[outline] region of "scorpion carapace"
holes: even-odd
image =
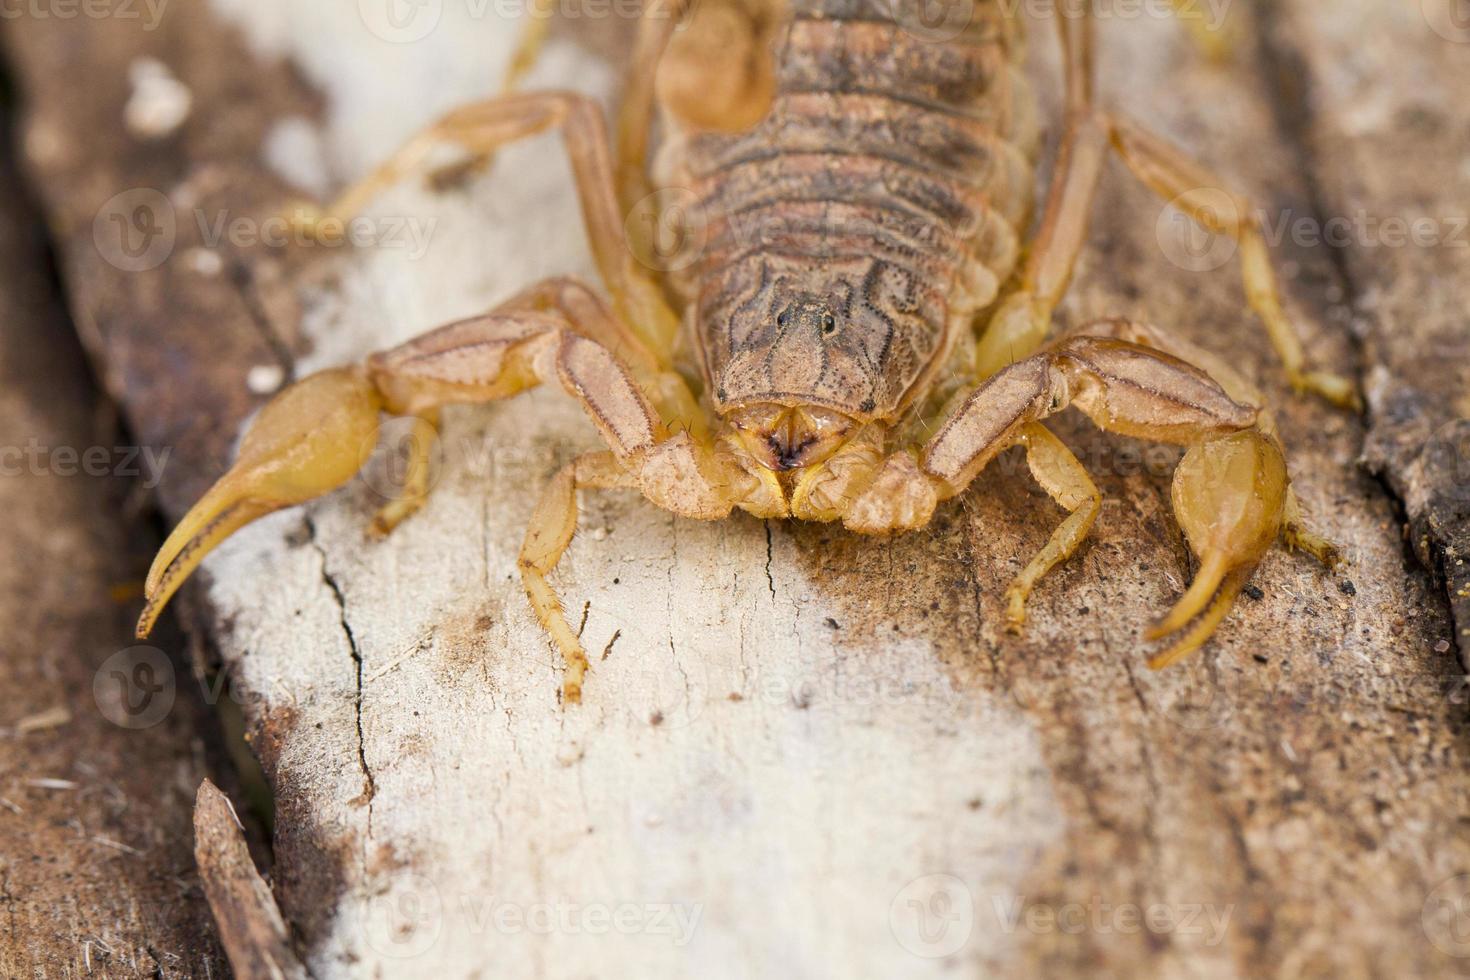
[[[697,133],[668,141],[659,183],[691,190],[702,232],[700,256],[675,283],[689,308],[717,412],[758,401],[827,406],[858,418],[893,420],[946,364],[953,347],[1015,268],[1022,226],[1030,215],[1036,128],[1027,84],[1015,66],[1018,32],[994,5],[949,44],[927,42],[888,15],[886,0],[797,0],[776,54],[775,96],[763,120],[743,134]]]
[[[431,149],[447,141],[483,158],[511,141],[558,128],[566,141],[595,260],[611,302],[580,280],[542,282],[485,314],[438,329],[356,365],[314,374],[274,398],[245,435],[237,462],[166,540],[149,575],[140,635],[213,545],[258,516],[329,493],[364,465],[383,413],[411,417],[416,431],[401,493],[372,522],[384,534],[422,506],[441,407],[507,398],[541,382],[555,382],[582,404],[610,449],[580,457],[557,473],[537,505],[518,561],[532,608],[565,657],[564,698],[579,701],[588,661],[548,579],[576,530],[578,488],[627,488],[682,516],[713,521],[739,508],[761,517],[835,521],[874,535],[922,527],[1006,448],[1023,447],[1033,476],[1069,515],[1006,591],[1007,624],[1022,628],[1027,596],[1044,574],[1079,548],[1100,511],[1101,495],[1078,459],[1042,423],[1074,406],[1105,430],[1187,447],[1172,484],[1173,509],[1200,565],[1192,585],[1147,637],[1170,641],[1149,663],[1163,667],[1202,645],[1216,629],[1261,558],[1278,539],[1335,563],[1335,548],[1302,528],[1279,439],[1258,392],[1222,361],[1139,322],[1104,320],[1048,343],[1053,311],[1069,285],[1104,158],[1112,151],[1155,193],[1238,242],[1249,304],[1264,324],[1294,386],[1348,406],[1357,398],[1348,381],[1306,368],[1249,202],[1137,124],[1099,109],[1093,98],[1091,14],[1059,11],[1066,114],[1046,207],[1029,236],[1036,129],[1031,94],[1020,70],[1021,26],[1004,2],[976,0],[963,22],[928,23],[920,0],[796,0],[702,0],[680,34],[667,7],[651,7],[641,25],[613,152],[600,106],[575,93],[515,93],[453,111],[326,210],[338,218],[358,213],[384,186],[421,170]],[[679,187],[703,231],[699,254],[662,279],[639,262],[627,215]],[[664,147],[649,168],[656,106]],[[320,211],[299,214],[305,231],[321,231]]]

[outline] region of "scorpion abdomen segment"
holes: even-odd
[[[704,235],[700,257],[678,281],[691,302],[698,343],[717,408],[758,401],[824,405],[864,418],[894,418],[947,358],[961,329],[994,298],[1018,261],[1020,230],[1030,214],[1035,131],[1029,91],[1018,71],[1019,30],[997,2],[977,3],[966,26],[940,41],[927,34],[921,21],[906,21],[905,0],[797,0],[775,50],[777,91],[766,119],[744,134],[691,133],[676,141],[668,183],[690,189]],[[820,317],[782,315],[796,309],[826,311]]]

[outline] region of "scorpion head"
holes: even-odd
[[[738,264],[702,297],[698,311],[705,368],[716,410],[725,418],[749,406],[771,404],[804,411],[827,410],[858,423],[893,420],[902,410],[904,397],[939,351],[938,332],[929,325],[946,316],[943,307],[915,283],[911,274],[870,256],[834,257],[813,268],[811,263],[776,256]],[[795,432],[803,426],[798,412],[788,426]]]
[[[837,343],[845,315],[842,309],[821,295],[791,292],[780,299],[766,317],[766,329],[748,335],[746,357],[737,357],[728,367],[717,395],[725,404],[725,415],[744,451],[763,468],[779,474],[810,467],[829,458],[862,423],[849,406],[824,399],[824,377],[847,357]],[[863,372],[854,367],[849,373],[855,378],[863,378]]]

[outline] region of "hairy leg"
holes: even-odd
[[[655,282],[639,267],[625,241],[623,214],[617,202],[610,144],[600,105],[585,96],[567,91],[509,95],[459,108],[414,138],[365,179],[347,190],[321,214],[305,213],[298,216],[305,232],[321,235],[328,226],[328,218],[344,221],[360,213],[380,192],[422,169],[433,148],[444,143],[457,144],[473,154],[490,154],[506,145],[556,128],[561,131],[571,162],[591,249],[618,315],[631,326],[661,364],[667,364],[678,322]]]
[[[1231,235],[1239,244],[1248,304],[1263,323],[1294,388],[1313,392],[1341,407],[1356,408],[1359,399],[1352,383],[1331,373],[1308,369],[1302,345],[1282,306],[1279,287],[1253,207],[1247,199],[1226,189],[1223,181],[1132,121],[1100,113],[1094,102],[1094,23],[1087,5],[1071,13],[1060,7],[1057,16],[1063,49],[1067,119],[1046,209],[1013,290],[982,328],[972,366],[979,380],[1034,352],[1047,338],[1053,313],[1066,290],[1085,239],[1102,164],[1110,143],[1133,173],[1164,200],[1172,202],[1208,230]]]
[[[1162,200],[1172,203],[1205,229],[1231,236],[1238,244],[1248,304],[1261,320],[1295,390],[1314,393],[1342,408],[1356,408],[1359,403],[1355,385],[1340,376],[1307,368],[1304,350],[1294,326],[1283,310],[1279,287],[1254,205],[1248,199],[1228,189],[1223,180],[1132,120],[1115,116],[1108,124],[1112,142],[1130,171]]]
[[[1026,256],[1012,289],[981,328],[973,362],[973,375],[980,381],[1009,364],[1033,354],[1049,336],[1053,312],[1065,294],[1088,232],[1094,196],[1108,151],[1108,134],[1093,104],[1094,81],[1093,24],[1089,13],[1069,14],[1059,6],[1057,20],[1063,55],[1066,100],[1064,129],[1042,219],[1026,250]]]
[[[532,516],[518,559],[523,584],[539,622],[563,653],[566,666],[563,684],[563,700],[567,703],[580,703],[583,683],[589,663],[578,636],[567,623],[562,602],[546,577],[557,565],[571,541],[576,529],[578,514],[576,491],[581,488],[639,488],[638,478],[624,467],[613,453],[600,452],[581,456],[563,468],[545,489]]]
[[[1036,583],[1057,565],[1071,556],[1081,546],[1101,510],[1101,494],[1080,461],[1056,436],[1039,423],[1032,423],[1019,432],[1016,442],[1025,447],[1029,466],[1034,478],[1060,506],[1069,511],[1069,516],[1055,531],[1044,548],[1028,564],[1006,592],[1008,628],[1018,632],[1026,621],[1025,604]]]

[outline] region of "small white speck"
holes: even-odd
[[[28,128],[24,141],[25,151],[32,161],[41,165],[56,165],[63,156],[64,141],[54,126],[39,121]]]
[[[33,788],[57,790],[72,790],[78,788],[78,784],[69,780],[54,778],[36,778],[26,780],[25,784]]]
[[[588,535],[593,541],[602,541],[606,539],[609,533],[607,528],[599,526],[589,530]]]
[[[135,855],[142,855],[144,852],[123,843],[101,836],[95,835],[90,838],[94,843],[130,854]]]
[[[254,394],[261,395],[273,394],[280,389],[285,379],[285,371],[278,365],[256,365],[249,370],[246,381],[248,389]]]
[[[15,730],[17,734],[24,735],[45,730],[64,726],[73,719],[68,707],[61,705],[33,714],[22,719],[17,724]]]
[[[647,827],[656,827],[662,825],[663,819],[661,815],[657,813],[650,813],[645,817],[644,822]]]
[[[185,258],[190,269],[199,274],[208,277],[218,276],[223,269],[223,260],[217,251],[201,247],[197,247],[189,250]]]
[[[1293,763],[1298,762],[1298,757],[1294,749],[1287,740],[1283,739],[1280,742],[1280,746],[1284,755]]]
[[[183,124],[191,112],[193,99],[191,90],[176,78],[162,62],[151,58],[141,58],[132,62],[129,72],[133,92],[123,112],[128,131],[140,139],[159,139],[171,135]]]
[[[266,164],[280,177],[315,199],[326,199],[330,194],[328,155],[318,128],[311,120],[296,115],[279,121],[267,135],[263,151]]]

